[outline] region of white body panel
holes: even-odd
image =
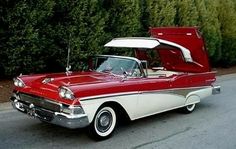
[[[161,93],[144,93],[139,95],[138,102],[138,107],[137,116],[135,119],[140,118],[138,117],[143,117],[147,115],[151,115],[157,113],[161,111],[164,111],[168,109],[172,109],[174,107],[179,107],[184,105],[186,98],[183,96],[178,95],[174,94],[166,93],[159,92]]]
[[[98,109],[103,103],[110,102],[114,102],[118,103],[125,109],[128,114],[130,118],[136,117],[135,114],[135,113],[137,110],[137,105],[138,93],[136,94],[130,95],[126,95],[110,97],[101,98],[89,100],[81,100],[81,105],[83,108],[88,117],[90,123],[93,119],[95,114]]]
[[[134,93],[126,95],[123,95],[115,94],[112,96],[105,97],[99,96],[81,100],[81,105],[83,108],[88,117],[90,123],[92,122],[95,115],[100,106],[105,103],[110,102],[115,102],[121,105],[125,110],[129,116],[131,120],[139,119],[140,118],[159,113],[186,106],[187,105],[194,104],[200,102],[200,99],[204,98],[211,95],[212,93],[212,87],[208,87],[201,89],[197,89],[194,91],[189,92],[186,97],[184,96],[172,93],[173,90],[162,91],[158,92],[150,93]]]
[[[212,95],[212,87],[208,87],[206,88],[197,90],[189,93],[186,97],[187,100],[186,101],[185,105],[189,105],[191,104],[200,102],[200,99],[206,98],[207,97],[211,95]]]

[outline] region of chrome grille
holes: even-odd
[[[51,101],[42,97],[32,95],[21,93],[19,93],[20,100],[25,101],[27,103],[31,103],[35,105],[36,106],[49,110],[56,112],[60,112],[61,108],[61,104]]]

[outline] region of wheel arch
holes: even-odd
[[[100,105],[96,112],[97,113],[100,109],[101,108],[106,106],[110,107],[114,109],[117,115],[119,121],[127,120],[131,120],[130,115],[129,117],[128,113],[123,106],[119,103],[115,101],[107,101]]]
[[[101,107],[106,106],[112,106],[110,107],[114,108],[115,112],[118,113],[118,116],[125,115],[124,117],[129,119],[128,120],[132,119],[131,118],[127,110],[125,110],[124,106],[115,99],[109,99],[109,100],[107,99],[103,100],[105,99],[101,99],[99,100],[95,100],[81,101],[81,105],[83,108],[85,112],[85,114],[87,114],[89,121],[90,124],[93,121],[96,114]],[[118,118],[120,118],[119,116]]]
[[[193,95],[188,96],[186,100],[185,105],[195,104],[200,102],[201,99],[199,95],[195,94],[191,94]]]

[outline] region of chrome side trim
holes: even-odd
[[[162,90],[147,91],[143,91],[142,94],[161,94],[159,93],[164,94],[162,93],[167,94],[172,94],[181,96],[186,97],[189,93],[197,90],[204,89],[209,87],[211,86],[202,86],[204,87],[200,87],[184,88],[177,88]]]
[[[139,94],[162,94],[160,93],[169,94],[173,94],[186,97],[190,92],[211,87],[212,86],[203,86],[199,87],[193,87],[179,88],[175,88],[160,90],[143,91],[126,92],[117,93],[113,94],[107,94],[92,96],[80,98],[81,101],[87,100],[91,100],[101,98],[113,97],[120,96],[132,95]]]
[[[108,94],[102,95],[92,96],[80,98],[81,102],[83,99],[83,101],[87,100],[91,100],[101,98],[113,97],[120,96],[133,95],[141,93],[137,91],[135,92],[125,92],[112,94]]]

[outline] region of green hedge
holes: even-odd
[[[233,0],[225,0],[223,3],[218,0],[139,0],[76,0],[72,1],[64,0],[2,0],[0,3],[0,76],[14,76],[20,74],[38,73],[64,71],[66,63],[66,58],[68,45],[70,45],[71,51],[71,64],[74,69],[83,69],[85,58],[96,54],[114,52],[108,51],[102,47],[105,43],[115,37],[138,36],[148,36],[148,26],[198,26],[205,37],[206,43],[211,61],[213,66],[228,66],[236,64],[236,4]]]

